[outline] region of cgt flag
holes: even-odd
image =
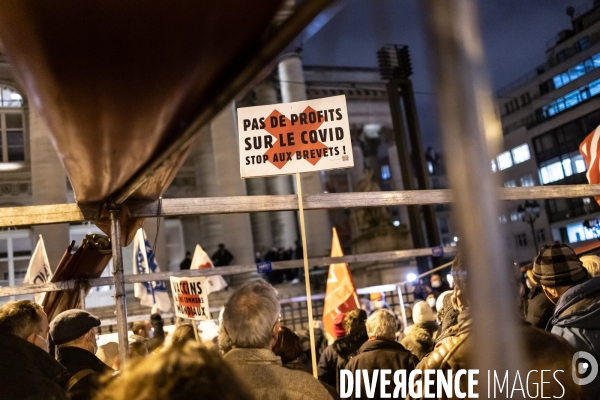
[[[587,176],[588,182],[591,184],[596,184],[600,183],[600,161],[598,155],[600,140],[600,126],[599,126],[585,138],[581,144],[579,149],[588,167]],[[596,196],[595,199],[600,205],[600,196]]]
[[[211,259],[199,244],[197,244],[192,260],[190,269],[214,268],[214,266]],[[219,291],[227,287],[227,283],[226,282],[221,275],[207,276],[207,284],[206,289],[207,293]]]
[[[49,282],[53,276],[50,268],[47,254],[42,236],[40,234],[39,239],[30,261],[27,272],[23,281],[23,285],[32,284],[40,284]],[[34,294],[35,302],[41,305],[45,297],[46,292]]]
[[[326,331],[335,337],[334,333],[333,324],[336,315],[356,308],[360,308],[360,304],[349,268],[347,263],[330,264],[329,269],[323,313],[323,323]],[[333,227],[331,257],[340,257],[344,255],[339,241],[336,229]]]
[[[147,274],[161,271],[156,261],[151,248],[142,227],[137,232],[134,239],[133,252],[133,274]],[[134,283],[134,296],[140,299],[142,305],[151,307],[157,304],[159,310],[165,312],[170,310],[171,306],[166,287],[163,281],[154,281],[150,282]]]

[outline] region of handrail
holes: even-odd
[[[336,263],[379,262],[391,261],[429,255],[433,254],[431,247],[421,249],[413,249],[351,255],[340,257],[322,257],[309,259],[309,265],[314,266],[325,266]],[[124,280],[126,284],[169,279],[170,276],[181,277],[194,277],[218,275],[231,275],[252,272],[256,272],[256,264],[213,268],[178,271],[170,271],[147,274],[125,276]],[[0,297],[47,292],[53,292],[74,289],[78,280],[65,281],[23,286],[5,287],[0,288]],[[277,270],[297,268],[303,268],[303,259],[272,262],[272,269]],[[90,287],[114,285],[114,277],[102,277],[87,280]],[[444,247],[444,254],[451,254],[456,251],[456,247]]]
[[[165,217],[189,215],[219,214],[298,210],[298,200],[296,195],[270,195],[268,196],[243,196],[167,199],[163,199],[160,216]],[[448,189],[435,190],[391,191],[313,194],[303,196],[305,210],[366,207],[385,207],[407,205],[452,203],[453,199],[452,191]],[[100,210],[100,204],[79,205],[75,204],[51,205],[0,208],[0,227],[7,227],[91,221],[96,219]],[[523,200],[589,197],[600,196],[600,185],[579,184],[581,185],[554,185],[526,187],[499,188],[499,200]],[[149,201],[134,200],[126,202],[133,217],[157,217],[158,201]]]

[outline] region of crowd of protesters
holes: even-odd
[[[262,280],[248,282],[231,293],[219,318],[219,332],[215,342],[201,343],[193,324],[183,323],[167,338],[160,315],[154,312],[149,320],[134,323],[129,341],[128,362],[121,368],[116,342],[98,347],[94,330],[101,324],[97,317],[83,310],[67,310],[49,322],[41,306],[29,300],[11,301],[0,307],[0,397],[13,400],[112,399],[116,400],[159,399],[339,399],[340,371],[368,371],[371,377],[376,370],[431,370],[456,371],[470,368],[477,351],[471,335],[472,328],[470,287],[476,283],[470,281],[467,272],[470,268],[459,253],[452,264],[453,289],[437,274],[430,275],[430,285],[418,284],[415,293],[419,298],[406,312],[411,324],[404,327],[381,293],[372,294],[362,307],[338,314],[334,322],[334,336],[329,339],[319,323],[312,328],[316,339],[317,379],[312,377],[311,350],[308,330],[295,332],[281,323],[278,294],[270,284]],[[585,386],[576,385],[571,374],[575,351],[586,351],[600,361],[600,276],[600,258],[593,256],[579,258],[571,248],[561,243],[543,247],[522,277],[520,310],[522,321],[518,328],[522,344],[522,354],[527,371],[562,370],[555,381],[543,382],[543,375],[527,380],[528,390],[546,384],[544,396],[573,399],[600,399],[600,378]],[[376,399],[380,396],[379,381],[374,391]],[[466,392],[466,382],[460,379],[461,390]]]

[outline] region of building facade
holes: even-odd
[[[587,167],[579,151],[579,146],[583,139],[600,124],[600,33],[600,2],[595,1],[591,9],[578,10],[572,19],[572,29],[564,30],[546,44],[546,61],[534,70],[497,92],[497,99],[504,135],[504,151],[492,161],[492,169],[500,173],[505,187],[526,186],[582,184],[587,183],[586,175]],[[595,238],[594,232],[584,226],[584,220],[597,218],[600,214],[600,208],[593,198],[539,200],[540,212],[533,225],[522,220],[528,218],[527,213],[518,208],[525,202],[508,202],[505,212],[499,220],[506,225],[506,244],[514,250],[514,261],[520,264],[531,263],[537,248],[555,241],[565,242],[575,247]]]
[[[200,139],[163,197],[168,198],[291,194],[295,193],[294,181],[288,176],[240,180],[238,160],[231,157],[229,149],[237,147],[236,107],[275,103],[340,95],[346,95],[352,136],[355,165],[353,169],[326,171],[303,177],[303,189],[309,193],[340,192],[355,192],[368,175],[368,183],[383,190],[402,190],[403,186],[394,139],[386,89],[377,69],[310,66],[302,66],[300,57],[292,54],[269,78],[225,109],[200,134]],[[46,134],[47,128],[40,117],[30,112],[25,95],[15,80],[8,62],[1,58],[0,75],[0,207],[74,202],[75,198],[61,163]],[[156,243],[156,258],[162,270],[177,270],[187,251],[193,252],[197,243],[211,255],[222,242],[234,255],[234,264],[251,264],[274,248],[295,250],[299,236],[298,215],[294,212],[190,216],[147,221],[144,227],[151,243]],[[0,231],[0,286],[20,284],[39,235],[43,236],[53,270],[72,239],[79,243],[85,234],[101,233],[92,223],[30,227]],[[352,253],[353,243],[351,214],[348,210],[307,211],[308,249],[310,257],[329,256],[331,227],[336,227],[345,253]],[[356,271],[355,278],[360,286],[397,282],[405,278],[397,270],[406,266],[407,262],[383,267],[371,266]],[[385,210],[391,230],[407,230],[408,220],[406,210],[401,207],[391,207]],[[448,207],[439,207],[438,224],[445,245],[451,245],[453,236]],[[113,301],[109,287],[93,289],[87,300],[88,307],[109,305]],[[432,164],[431,171],[435,188],[446,187],[444,175]],[[124,249],[125,274],[132,273],[132,251],[130,247]]]

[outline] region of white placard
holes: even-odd
[[[242,108],[238,109],[238,123],[240,159],[241,178],[287,174],[354,167],[349,124],[345,95],[331,97],[297,102]]]
[[[206,320],[210,319],[210,315],[208,299],[207,282],[207,277],[197,277],[193,278],[181,277],[176,277],[170,276],[170,282],[173,295],[173,299],[176,316],[178,317],[196,320]]]

